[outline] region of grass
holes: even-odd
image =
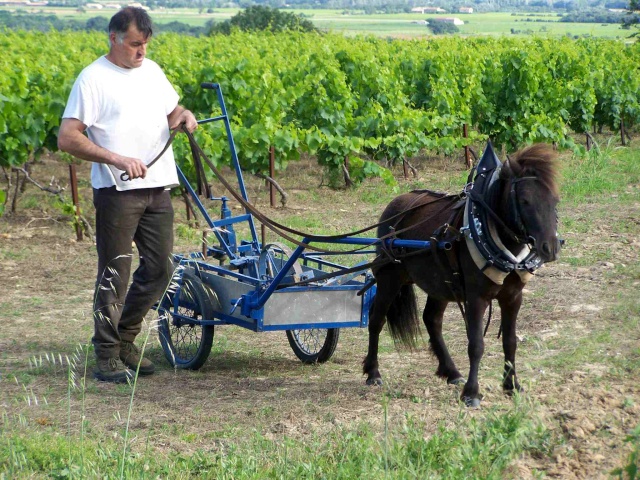
[[[198,229],[186,224],[177,224],[175,230],[175,235],[181,240],[185,240],[195,244],[202,241],[203,228],[202,227]]]
[[[29,249],[23,248],[19,250],[13,250],[1,248],[0,251],[0,260],[8,260],[17,261],[24,260],[30,253]]]
[[[611,259],[611,253],[606,250],[600,250],[591,254],[582,256],[571,256],[569,255],[563,256],[563,262],[567,263],[573,267],[585,267],[590,266],[597,262],[603,262],[607,261]]]
[[[157,477],[181,479],[211,477],[223,479],[305,478],[381,478],[398,479],[421,478],[456,478],[463,471],[466,478],[501,479],[512,461],[524,452],[536,455],[548,453],[553,446],[551,434],[536,417],[536,406],[522,399],[518,399],[507,411],[491,411],[483,418],[474,418],[462,409],[453,426],[440,425],[437,434],[427,439],[423,436],[424,425],[414,418],[406,417],[402,425],[386,425],[382,432],[373,431],[368,425],[362,424],[352,428],[338,428],[329,435],[315,436],[306,442],[285,436],[279,444],[258,433],[229,442],[227,434],[218,439],[211,450],[182,454],[170,450],[160,455],[146,455],[145,439],[139,439],[136,450],[125,454],[121,476],[113,475],[121,461],[120,437],[114,441],[86,432],[83,438],[65,438],[48,427],[35,429],[22,419],[5,415],[2,419],[3,434],[0,447],[0,473],[9,477],[50,475],[56,478],[70,477],[83,478],[152,478]],[[193,440],[190,433],[173,432],[182,436],[187,443]]]
[[[587,202],[591,199],[596,198],[602,200],[603,195],[627,191],[627,186],[640,183],[640,164],[637,160],[637,154],[635,150],[628,148],[616,146],[615,140],[611,137],[606,143],[596,144],[592,150],[581,155],[575,155],[567,162],[563,164],[563,173],[562,192],[563,200],[578,203]]]

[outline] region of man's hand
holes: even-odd
[[[125,171],[130,179],[139,178],[145,178],[147,171],[147,167],[140,159],[122,156],[98,146],[89,140],[83,133],[87,128],[81,121],[71,118],[64,118],[61,123],[58,136],[58,146],[60,150],[67,152],[78,158],[94,162],[108,164],[112,165],[120,170]]]
[[[119,156],[112,161],[112,165],[116,167],[117,169],[125,171],[127,173],[128,179],[132,180],[136,178],[145,178],[147,172],[147,168],[146,164],[139,159],[134,158],[130,157]]]
[[[168,115],[169,128],[172,130],[179,127],[184,122],[186,127],[189,132],[193,132],[198,126],[197,121],[195,117],[192,112],[179,105]]]

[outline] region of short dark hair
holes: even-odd
[[[144,9],[136,7],[125,7],[118,11],[111,19],[109,23],[109,33],[113,32],[119,34],[126,34],[133,20],[138,30],[147,38],[153,34],[152,21],[148,13]]]

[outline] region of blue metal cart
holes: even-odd
[[[305,363],[326,362],[336,349],[340,328],[367,326],[370,309],[376,290],[367,260],[347,266],[332,262],[330,254],[306,250],[314,241],[305,237],[293,251],[283,244],[274,243],[263,245],[259,241],[253,215],[248,210],[235,216],[229,207],[227,197],[212,197],[208,200],[220,201],[220,219],[213,219],[182,171],[178,167],[178,174],[181,182],[217,240],[217,246],[208,245],[203,251],[174,256],[176,267],[172,283],[156,307],[158,312],[160,341],[168,361],[177,368],[198,369],[204,364],[211,350],[215,325],[237,325],[256,332],[284,330],[295,355]],[[241,169],[238,160],[222,92],[218,84],[206,83],[201,87],[215,90],[222,115],[199,121],[200,124],[223,121],[230,149],[232,165],[236,173],[238,193],[249,203]],[[376,238],[346,237],[321,242],[361,246],[357,254],[368,255],[375,253]],[[429,248],[429,241],[385,240],[390,248]],[[242,223],[248,226],[250,239],[237,242],[235,226]],[[366,257],[353,254],[355,260]]]

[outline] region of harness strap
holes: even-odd
[[[177,128],[172,131],[169,138],[167,142],[161,151],[150,163],[146,164],[147,169],[154,165],[164,154],[173,142],[178,132],[182,129],[187,130],[184,123]],[[119,176],[122,181],[130,181],[131,179],[126,171]]]
[[[451,266],[451,279],[445,279],[444,282],[449,289],[457,304],[461,314],[465,322],[465,326],[468,328],[467,318],[463,303],[465,301],[464,294],[460,295],[460,287],[461,283],[459,272],[453,270]],[[438,268],[445,277],[447,276],[447,270],[445,269],[440,257],[438,250],[433,246],[437,244],[437,240],[436,236],[431,236],[431,254]]]
[[[527,231],[523,221],[522,215],[520,211],[516,186],[519,182],[527,180],[537,180],[537,177],[533,176],[525,176],[512,179],[511,184],[509,195],[510,210],[512,213],[514,222],[519,230],[526,236]]]
[[[431,250],[432,256],[439,270],[445,278],[450,275],[450,279],[445,279],[444,281],[457,304],[468,331],[468,323],[464,304],[466,297],[463,278],[458,258],[458,249],[451,249],[445,252],[445,257],[450,268],[446,269],[441,259],[441,252],[436,248],[434,248],[438,241],[448,241],[452,243],[459,241],[460,237],[459,229],[464,211],[462,208],[465,202],[459,202],[454,208],[448,221],[436,230],[431,238]],[[457,229],[451,225],[458,225]]]
[[[501,226],[507,234],[514,240],[519,243],[527,243],[526,240],[511,230],[492,208],[488,205],[483,196],[478,194],[471,191],[469,196],[472,201],[477,203],[484,208],[485,211],[491,216],[493,220]]]
[[[487,335],[486,334],[490,325],[491,320],[492,316],[493,305],[493,301],[489,301],[489,313],[486,325],[484,330],[483,337]],[[502,327],[500,326],[497,338],[500,338],[501,334]]]

